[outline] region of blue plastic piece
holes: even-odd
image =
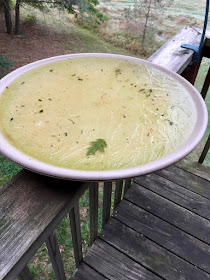
[[[188,44],[182,44],[181,47],[193,50],[194,52],[193,59],[193,63],[197,62],[199,58],[199,47],[194,45]]]
[[[203,30],[200,43],[199,46],[196,46],[188,44],[182,44],[181,47],[193,50],[194,52],[194,54],[192,64],[197,63],[198,63],[201,52],[203,45],[206,29],[208,20],[209,4],[209,0],[206,0],[206,7],[205,18],[204,23]]]

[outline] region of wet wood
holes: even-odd
[[[103,195],[103,204],[102,221],[102,227],[103,227],[110,217],[111,205],[112,188],[112,181],[106,181],[108,182],[104,182]]]
[[[115,193],[114,204],[114,209],[115,209],[121,200],[122,198],[123,182],[123,180],[117,180],[116,183]]]
[[[204,161],[209,150],[210,146],[210,135],[209,135],[206,143],[203,150],[201,155],[198,161],[198,162],[202,164]],[[210,74],[210,71],[209,72]]]
[[[197,175],[197,176],[207,180],[208,181],[210,181],[210,167],[208,167],[197,162],[193,162],[193,161],[186,158],[183,159],[174,165],[176,166],[191,173],[192,174]]]
[[[86,184],[79,182],[64,181],[39,175],[28,171],[23,170],[6,185],[0,191],[1,198],[0,202],[1,220],[0,230],[1,234],[0,245],[0,279],[12,279],[18,275],[38,249],[46,240],[55,228],[70,210],[74,204],[84,192],[87,188]]]
[[[156,216],[126,200],[123,200],[116,209],[113,215],[114,218],[120,221],[124,224],[156,243],[178,256],[187,261],[207,272],[210,273],[210,268],[209,264],[210,256],[210,246],[194,237],[184,232],[175,226],[171,224],[164,221]]]
[[[132,180],[130,177],[128,180],[127,178],[124,182],[124,195],[126,193],[131,186]]]
[[[138,279],[145,280],[158,280],[162,279],[155,274],[145,268],[124,254],[120,252],[112,246],[102,240],[98,238],[94,243],[88,252],[88,253],[84,260],[88,265],[104,276],[108,279],[113,280],[140,280]],[[119,232],[118,235],[119,237]]]
[[[97,236],[98,232],[98,183],[96,182],[92,182],[89,186],[89,200],[90,218],[90,245],[92,245]]]
[[[193,172],[195,172],[193,168],[190,172],[183,169],[173,165],[161,170],[155,173],[171,181],[200,195],[206,198],[210,199],[210,181],[205,179],[201,177],[204,174],[209,177],[210,175],[209,170],[210,172],[210,168],[202,168],[202,173],[200,168],[202,164],[197,164],[197,166],[200,165],[199,168],[200,171],[198,175],[194,175]],[[190,163],[188,160],[187,163],[189,162],[188,167],[189,170],[190,168]]]
[[[57,241],[56,233],[53,231],[49,237],[47,239],[46,243],[48,251],[48,253],[50,257],[54,272],[55,272],[56,280],[66,280],[63,263],[62,261],[61,254],[59,248],[58,239]]]
[[[110,245],[118,250],[136,262],[164,279],[168,279],[172,280],[183,279],[197,280],[200,279],[210,279],[210,274],[203,272],[198,268],[167,250],[155,242],[151,240],[141,233],[134,230],[120,222],[115,219],[110,219],[110,220],[102,231],[100,237]],[[119,277],[114,279],[120,279]]]
[[[152,214],[173,225],[187,233],[193,236],[210,245],[210,238],[209,240],[210,232],[210,221],[174,203],[151,191],[137,184],[133,184],[132,188],[126,193],[125,198],[135,204]]]
[[[205,99],[209,88],[210,82],[210,66],[209,68],[205,79],[201,92],[201,96],[202,94],[203,99]]]
[[[136,178],[135,182],[153,192],[187,209],[194,213],[199,215],[206,219],[210,220],[210,199],[204,197],[181,186],[172,182],[171,181],[160,176],[156,174],[152,173],[152,174],[147,175]],[[206,186],[210,191],[210,182],[207,182]]]
[[[81,234],[80,221],[79,202],[78,200],[70,211],[69,215],[71,228],[72,241],[74,250],[74,254],[75,258],[76,267],[78,267],[83,258],[82,249],[82,241]]]
[[[71,279],[72,280],[108,280],[104,276],[100,274],[83,262],[82,262],[78,268],[79,269],[76,269],[75,273]]]
[[[19,275],[18,274],[18,279],[21,280],[32,280],[34,279],[31,272],[30,271],[27,265],[26,268],[25,266]]]

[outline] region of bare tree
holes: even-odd
[[[21,0],[16,0],[15,11],[15,35],[18,35],[20,32],[20,6]]]
[[[151,18],[153,13],[151,12],[155,11],[156,14],[158,10],[159,15],[164,11],[164,7],[166,7],[170,6],[173,2],[173,0],[135,0],[134,8],[131,10],[128,13],[131,20],[135,20],[136,21],[138,19],[145,22],[143,22],[142,35],[142,45],[144,45],[145,40],[147,31],[149,24],[150,18]]]

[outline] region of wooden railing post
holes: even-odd
[[[181,76],[185,78],[187,80],[193,85],[194,85],[196,79],[200,66],[202,59],[202,53],[201,56],[198,62],[198,63],[191,65],[188,66],[181,74]]]
[[[114,209],[115,209],[121,200],[123,185],[123,180],[117,180],[116,183],[115,194],[114,205]]]
[[[102,227],[103,227],[110,217],[111,205],[112,186],[112,181],[106,181],[108,182],[104,182],[103,199],[103,204],[102,221]]]
[[[210,82],[210,68],[209,66],[208,72],[206,76],[204,84],[201,91],[201,96],[202,94],[203,99],[205,99],[207,92],[209,88]]]
[[[21,280],[33,280],[33,277],[31,272],[28,267],[29,266],[25,266],[24,268],[18,276],[18,279]]]
[[[57,280],[66,280],[63,264],[61,256],[57,239],[55,231],[54,230],[47,240],[46,243],[48,251],[52,264],[56,277]]]
[[[79,206],[79,202],[78,200],[75,204],[75,205],[70,211],[69,215],[71,228],[72,240],[74,250],[74,254],[75,258],[76,267],[78,267],[83,258],[82,251],[82,241],[81,237],[80,220]]]
[[[198,161],[198,162],[202,164],[204,161],[209,149],[210,145],[210,135],[209,135],[206,143],[203,150],[201,155]]]
[[[131,185],[132,181],[132,179],[130,178],[128,179],[126,179],[124,183],[124,194],[123,194],[124,196],[126,192],[127,192]]]
[[[90,220],[90,245],[92,245],[97,236],[98,232],[98,183],[96,182],[94,182],[90,184],[89,189],[89,202]]]

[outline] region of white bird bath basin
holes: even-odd
[[[91,181],[101,181],[133,177],[161,169],[178,161],[191,152],[199,143],[205,132],[207,124],[207,110],[203,99],[194,87],[179,75],[149,62],[131,57],[109,54],[76,54],[54,57],[29,64],[14,71],[0,80],[0,152],[6,157],[27,169],[39,173],[64,179]]]

